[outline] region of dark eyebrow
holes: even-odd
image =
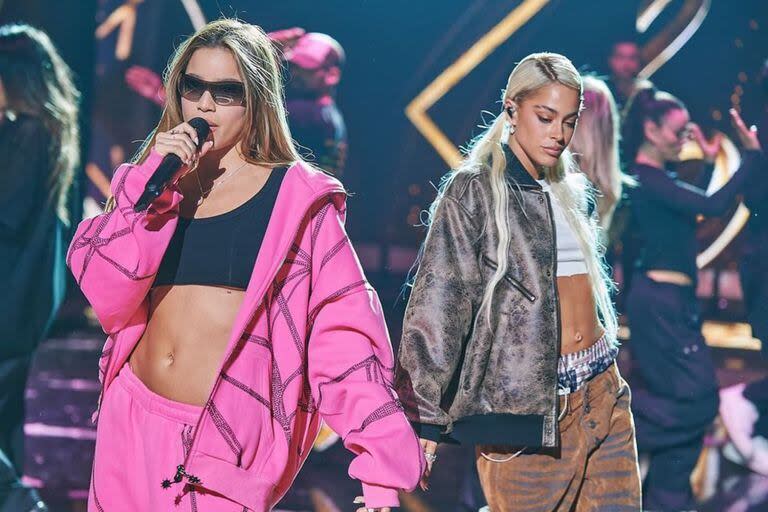
[[[557,116],[558,112],[557,110],[545,105],[535,105],[534,108],[539,108],[544,109]],[[579,112],[575,111],[565,116],[566,119],[571,117],[578,116]]]
[[[225,78],[220,80],[208,81],[204,79],[198,75],[194,73],[185,72],[185,74],[203,82],[210,83],[232,83],[243,84],[243,82],[236,78]]]

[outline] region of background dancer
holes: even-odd
[[[623,132],[624,154],[635,161],[631,173],[640,183],[629,190],[633,221],[640,231],[642,243],[635,277],[627,299],[627,311],[631,333],[630,347],[634,369],[642,379],[643,387],[634,394],[634,408],[639,451],[650,454],[650,464],[644,484],[644,507],[651,510],[676,511],[695,508],[690,482],[690,476],[702,447],[704,435],[718,411],[718,385],[710,351],[702,335],[699,306],[695,293],[697,278],[696,260],[697,248],[695,233],[698,215],[714,216],[724,213],[751,177],[763,165],[756,134],[747,129],[736,111],[731,111],[732,119],[746,151],[742,167],[725,186],[708,197],[704,189],[711,176],[704,172],[699,188],[680,181],[675,174],[666,170],[669,164],[677,161],[682,145],[689,136],[694,135],[708,161],[713,161],[720,145],[719,137],[707,142],[697,125],[693,124],[683,103],[672,95],[650,88],[638,92],[629,108]]]

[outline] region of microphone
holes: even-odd
[[[160,164],[148,181],[143,192],[134,206],[134,212],[140,212],[146,210],[155,199],[160,196],[170,183],[170,181],[182,165],[182,161],[180,157],[172,153],[166,154]],[[198,140],[197,150],[201,148],[210,131],[210,127],[205,119],[197,117],[192,119],[187,123],[195,129]]]

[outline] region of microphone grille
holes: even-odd
[[[197,134],[200,147],[208,136],[210,132],[210,127],[207,121],[201,117],[197,117],[190,120],[188,124],[194,128]]]

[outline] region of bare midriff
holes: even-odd
[[[206,403],[220,367],[239,310],[245,296],[245,290],[220,286],[186,284],[153,287],[149,296],[150,307],[147,327],[129,359],[131,370],[150,390],[166,398],[183,403],[202,406]],[[263,188],[271,169],[256,166],[254,173],[243,172],[205,200],[199,207],[196,203],[199,196],[194,178],[180,183],[184,198],[180,206],[180,216],[204,218],[223,214],[243,204]]]
[[[183,403],[203,406],[208,397],[227,345],[237,313],[245,295],[244,290],[198,285],[154,287],[150,295],[150,313],[148,325],[129,360],[133,372],[152,391],[166,398]]]
[[[679,286],[691,286],[693,283],[692,279],[687,275],[681,272],[666,270],[647,270],[646,275],[652,280],[658,282],[678,285]]]
[[[557,278],[560,309],[561,335],[561,354],[567,354],[586,349],[595,344],[603,334],[604,330],[597,316],[590,278],[588,274],[578,274],[570,276],[561,276]]]

